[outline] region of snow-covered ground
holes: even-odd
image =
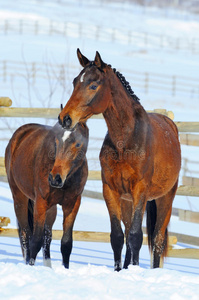
[[[173,97],[170,93],[152,90],[147,94],[138,85],[134,87],[134,73],[143,72],[190,77],[197,80],[199,76],[199,55],[190,51],[166,47],[161,48],[149,41],[146,48],[142,42],[129,43],[119,40],[114,41],[104,38],[96,38],[92,29],[97,26],[109,32],[114,28],[124,33],[131,31],[136,34],[165,35],[174,38],[183,38],[187,41],[198,38],[199,26],[199,17],[183,13],[183,17],[175,11],[164,11],[153,8],[146,10],[128,3],[110,3],[94,0],[86,1],[74,0],[54,1],[50,0],[40,1],[35,0],[25,1],[0,0],[0,25],[6,20],[14,22],[22,19],[28,22],[38,21],[44,27],[49,25],[50,20],[55,21],[59,30],[65,21],[72,24],[81,23],[88,30],[79,37],[75,32],[67,36],[56,34],[51,34],[44,33],[36,35],[27,27],[23,35],[9,29],[6,35],[4,25],[0,27],[0,62],[4,61],[11,62],[7,71],[11,70],[14,76],[8,75],[6,81],[3,81],[3,62],[0,72],[0,96],[9,96],[13,101],[13,106],[41,106],[59,107],[61,102],[66,103],[72,90],[72,80],[78,73],[80,69],[76,55],[76,48],[80,48],[83,53],[90,59],[94,58],[96,49],[100,52],[103,60],[122,72],[131,83],[133,89],[146,109],[165,108],[174,112],[176,121],[198,121],[199,100],[193,93],[189,95],[181,93]],[[75,242],[71,258],[70,270],[65,270],[61,265],[60,241],[53,241],[51,249],[52,257],[52,269],[43,268],[41,254],[39,254],[36,266],[32,267],[24,265],[18,238],[0,238],[0,292],[2,299],[64,299],[143,299],[147,297],[151,299],[199,299],[199,260],[167,258],[164,269],[156,270],[150,270],[150,260],[147,246],[142,247],[140,257],[140,267],[131,267],[118,273],[113,272],[113,256],[110,244],[97,243]],[[75,230],[85,230],[110,232],[110,224],[107,210],[104,202],[83,197],[81,206],[75,224]],[[24,72],[23,77],[18,75],[32,62],[41,63],[48,63],[49,67],[45,75],[53,74],[55,70],[49,66],[56,64],[64,64],[67,68],[67,79],[65,88],[54,79],[38,78],[34,85],[28,81],[28,69]],[[99,169],[99,162],[91,159],[98,157],[101,141],[92,138],[104,138],[106,131],[106,126],[103,120],[89,120],[90,138],[88,156],[90,160],[89,165],[90,169]],[[0,156],[4,156],[4,152],[7,140],[11,135],[10,129],[31,121],[45,123],[44,119],[8,119],[3,118],[0,122],[1,134]],[[10,227],[16,227],[12,198],[8,185],[0,182],[0,215],[10,217],[11,221]],[[169,230],[175,232],[199,237],[199,224],[190,223],[179,221],[178,217],[172,217]],[[177,196],[174,202],[174,207],[199,211],[198,198]],[[199,152],[198,148],[182,146],[182,156],[198,162]],[[90,180],[85,188],[101,192],[101,183]],[[53,229],[61,229],[62,223],[62,213],[60,209]],[[178,243],[176,247],[197,247]],[[194,165],[191,170],[197,170],[199,165]],[[13,62],[21,62],[21,67]],[[56,120],[48,121],[53,124]]]
[[[85,242],[74,242],[71,257],[70,269],[66,270],[61,264],[60,241],[53,240],[51,245],[52,269],[43,267],[42,256],[41,252],[39,253],[35,267],[26,266],[23,262],[18,238],[4,238],[0,237],[0,272],[1,276],[0,285],[1,299],[43,299],[43,297],[50,299],[122,299],[144,299],[148,296],[148,299],[190,299],[197,300],[199,291],[199,264],[198,260],[188,259],[181,259],[167,258],[164,269],[154,270],[150,270],[150,259],[147,246],[142,246],[140,256],[140,267],[131,267],[127,270],[123,270],[119,273],[113,272],[113,254],[110,244]],[[110,232],[109,220],[107,210],[103,201],[92,200],[84,197],[73,229],[78,230],[99,231]],[[6,183],[0,183],[1,193],[0,200],[1,214],[11,217],[11,225],[8,227],[16,227],[15,218],[11,194]],[[59,206],[57,217],[54,228],[61,229],[62,219],[62,212]],[[185,247],[187,245],[177,244],[177,248]],[[186,222],[181,222],[182,227],[188,226],[191,224],[182,224]],[[125,246],[122,257],[124,262]]]

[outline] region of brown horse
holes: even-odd
[[[171,119],[159,114],[147,113],[140,103],[124,76],[103,62],[97,51],[94,61],[89,61],[78,49],[77,54],[80,63],[84,68],[74,80],[74,90],[68,102],[59,116],[59,122],[65,129],[73,128],[79,122],[84,122],[93,115],[103,113],[108,129],[100,154],[100,158],[102,170],[103,193],[109,213],[111,224],[111,244],[114,252],[115,270],[121,270],[121,253],[124,241],[124,236],[121,226],[121,220],[124,224],[127,245],[124,266],[126,269],[129,264],[139,264],[139,252],[143,241],[142,224],[143,215],[147,205],[147,225],[149,246],[152,253],[152,267],[160,267],[160,258],[166,256],[167,248],[167,226],[171,217],[172,203],[176,192],[181,162],[181,154],[177,128]]]
[[[87,179],[88,172],[87,161],[85,156],[88,143],[88,129],[85,124],[78,123],[72,131],[65,130],[58,123],[53,127],[40,125],[38,124],[28,124],[20,127],[13,135],[6,149],[5,158],[5,163],[8,180],[12,193],[14,201],[14,206],[19,228],[19,235],[23,256],[27,264],[34,265],[36,257],[42,246],[43,252],[44,265],[51,266],[50,253],[50,245],[52,237],[52,227],[56,217],[57,210],[56,205],[61,204],[63,212],[63,234],[61,242],[61,251],[63,260],[63,264],[67,269],[69,266],[69,259],[72,248],[72,232],[73,226],[80,204],[82,192]]]

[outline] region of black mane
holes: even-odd
[[[131,87],[129,83],[121,73],[114,68],[113,67],[113,71],[117,76],[122,84],[125,88],[129,94],[135,101],[139,103],[139,99],[140,100],[134,93],[134,92]],[[110,66],[111,68],[111,65],[107,65]]]

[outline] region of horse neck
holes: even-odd
[[[107,124],[109,136],[116,148],[123,146],[122,148],[131,147],[132,143],[132,138],[134,135],[133,133],[139,129],[139,137],[143,136],[141,131],[146,132],[146,126],[145,124],[149,123],[143,120],[148,120],[148,116],[146,112],[140,103],[139,103],[131,96],[128,93],[122,85],[119,79],[115,76],[116,77],[114,81],[111,86],[112,96],[109,102],[109,104],[106,110],[103,114]]]

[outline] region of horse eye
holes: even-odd
[[[79,144],[78,142],[75,147],[78,148],[81,146],[80,142]]]
[[[89,87],[89,89],[94,90],[96,90],[98,86],[93,84]]]

